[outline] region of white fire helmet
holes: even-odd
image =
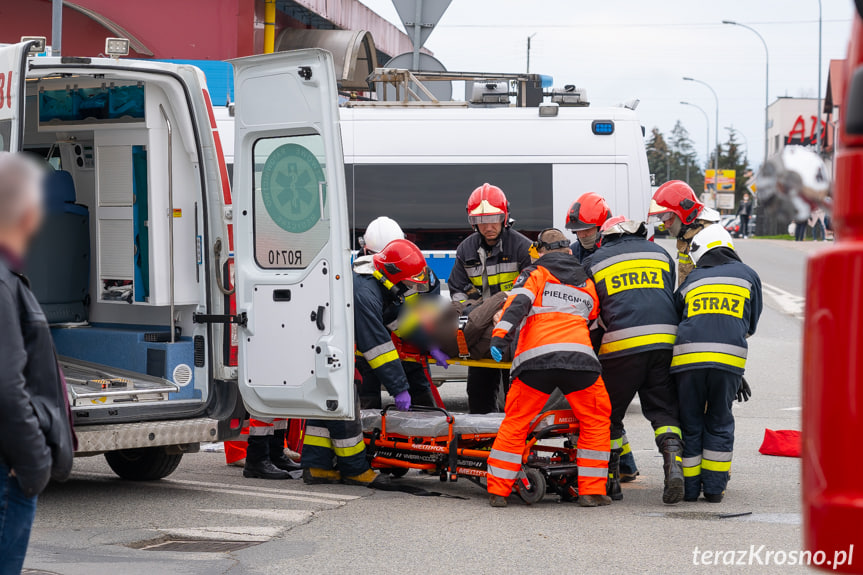
[[[692,238],[690,246],[690,255],[696,267],[700,259],[710,250],[721,247],[726,247],[734,250],[733,240],[727,230],[721,225],[717,224],[710,224],[699,232]]]
[[[405,234],[397,222],[386,216],[375,218],[367,227],[365,233],[361,239],[361,244],[368,252],[375,253],[379,253],[387,244],[396,239],[405,239]]]

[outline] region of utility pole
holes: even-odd
[[[526,69],[526,73],[530,74],[530,59],[531,43],[531,39],[537,35],[537,33],[533,33],[527,37],[527,46]]]
[[[822,147],[822,129],[821,90],[822,64],[822,5],[821,0],[818,0],[819,13],[818,28],[818,89],[816,122],[817,130],[815,150],[820,155]]]
[[[61,56],[62,34],[62,16],[63,0],[52,0],[52,30],[51,45],[52,49],[51,56]]]

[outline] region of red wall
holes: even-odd
[[[184,59],[221,60],[263,52],[263,0],[75,0],[76,4],[94,10],[124,28],[153,52],[158,59]],[[17,42],[22,35],[45,36],[51,42],[51,0],[0,0],[0,43]],[[115,35],[88,17],[66,6],[63,11],[63,38],[62,53],[66,56],[96,56],[103,52],[105,38]],[[302,28],[306,26],[278,12],[276,34],[284,27]],[[132,57],[148,57],[133,52]]]

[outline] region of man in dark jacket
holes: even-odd
[[[749,220],[752,214],[753,204],[748,193],[744,193],[737,212],[740,222],[740,233],[742,238],[747,238],[749,231]]]
[[[51,479],[65,480],[71,471],[74,446],[64,382],[57,362],[48,323],[25,278],[20,272],[29,242],[38,230],[42,218],[41,195],[41,175],[38,167],[22,156],[0,151],[0,331],[0,355],[3,359],[3,368],[0,372],[0,502],[0,572],[17,573],[22,569],[36,508],[36,498]]]

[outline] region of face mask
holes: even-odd
[[[589,250],[594,248],[596,246],[596,242],[598,234],[595,230],[594,233],[588,236],[579,236],[578,240],[582,247]]]

